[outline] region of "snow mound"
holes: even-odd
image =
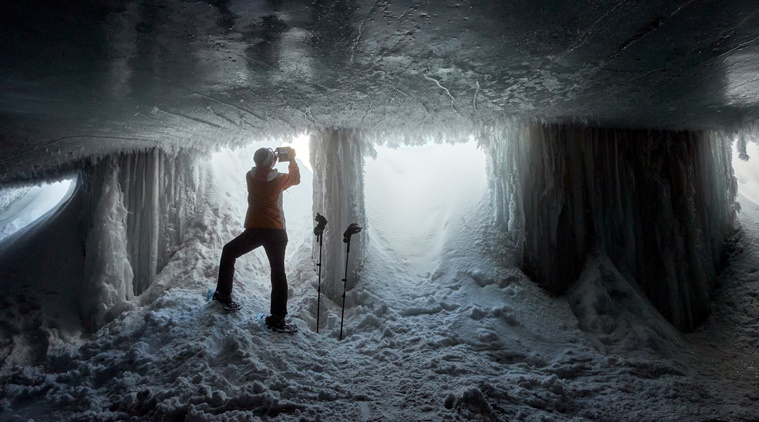
[[[613,263],[603,254],[596,252],[588,258],[586,265],[577,282],[567,293],[567,299],[579,322],[580,329],[598,339],[598,346],[604,351],[625,352],[630,353],[643,348],[664,353],[670,355],[676,352],[672,347],[681,347],[681,334],[670,325],[656,310],[645,297],[639,288],[629,283],[617,270]]]

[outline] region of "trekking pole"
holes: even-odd
[[[342,297],[343,299],[341,316],[340,337],[339,339],[342,340],[343,327],[346,293],[347,286],[348,268],[348,260],[350,249],[350,240],[352,235],[359,232],[363,229],[355,223],[351,223],[347,229],[344,233],[343,241],[347,244],[346,256],[345,271],[345,278],[341,279],[344,283],[344,291]]]
[[[322,247],[323,235],[324,229],[327,223],[327,219],[318,213],[315,219],[317,221],[317,225],[314,229],[314,233],[317,237],[319,244],[319,262],[317,263],[318,271],[318,278],[317,301],[317,311],[316,328],[316,332],[319,333],[320,305],[320,283],[321,279],[322,257]]]

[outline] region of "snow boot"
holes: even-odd
[[[223,308],[227,312],[233,312],[237,311],[241,309],[241,305],[233,301],[230,296],[223,295],[218,292],[214,292],[212,298],[212,299],[221,303]]]
[[[273,331],[285,333],[293,333],[297,332],[297,327],[292,324],[287,324],[283,318],[272,315],[264,317],[264,320],[266,327]]]
[[[273,315],[270,315],[265,318],[265,323],[268,328],[273,329],[281,329],[285,327],[286,325],[284,319]]]

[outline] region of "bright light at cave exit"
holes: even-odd
[[[293,138],[292,144],[288,145],[295,149],[297,159],[301,161],[309,170],[309,171],[314,172],[310,162],[310,151],[309,144],[310,134],[304,133]]]
[[[470,138],[469,142],[457,144],[431,144],[420,146],[392,148],[377,146],[377,158],[365,160],[365,187],[366,209],[372,242],[388,253],[392,261],[401,263],[413,275],[424,277],[438,265],[447,243],[461,231],[473,230],[477,223],[476,219],[488,191],[485,153],[478,148],[474,140]]]
[[[747,152],[750,158],[747,162],[738,157],[738,153],[735,143],[733,146],[733,155],[732,160],[735,176],[738,182],[738,190],[744,197],[753,202],[759,204],[759,164],[759,144],[750,141],[747,145]]]
[[[5,238],[32,224],[60,207],[72,195],[76,179],[69,179],[58,182],[25,188],[17,188],[0,191],[0,241]]]

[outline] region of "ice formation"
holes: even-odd
[[[98,198],[91,229],[87,233],[85,245],[85,286],[83,290],[87,294],[82,296],[82,307],[83,319],[90,328],[97,328],[112,320],[119,314],[125,310],[128,303],[134,296],[133,284],[134,274],[128,255],[129,238],[127,234],[127,210],[124,206],[124,196],[118,180],[120,170],[115,157],[106,161],[105,173],[100,192],[96,192]]]
[[[87,182],[83,187],[88,193],[93,208],[82,217],[86,233],[84,288],[85,295],[80,299],[81,315],[91,328],[100,327],[128,308],[131,299],[146,290],[171,257],[183,239],[184,229],[194,215],[197,191],[201,184],[201,177],[190,154],[169,154],[156,148],[147,151],[115,156],[100,162],[88,169]]]
[[[343,235],[349,224],[355,223],[362,227],[366,226],[366,213],[364,205],[364,160],[372,151],[371,145],[362,139],[360,132],[347,130],[325,130],[314,134],[310,146],[310,160],[314,170],[314,194],[313,209],[326,217],[328,222],[323,239],[323,260],[333,263],[346,262],[347,245],[343,240]],[[351,289],[359,280],[358,274],[366,254],[367,231],[362,231],[352,237],[348,256],[347,289]],[[322,292],[333,299],[343,294],[344,285],[339,281],[346,277],[345,265],[331,265],[323,267],[323,275],[325,283],[322,287]]]
[[[554,294],[562,294],[579,276],[589,252],[596,248],[607,254],[622,275],[638,284],[658,310],[675,326],[684,331],[691,331],[707,316],[709,296],[725,252],[725,241],[734,229],[736,184],[730,160],[730,142],[705,132],[629,131],[568,126],[536,124],[522,129],[497,129],[485,134],[484,144],[490,154],[498,220],[503,228],[515,234],[522,246],[522,266],[526,273]]]
[[[201,187],[202,180],[198,168],[195,164],[196,157],[188,153],[168,154],[158,148],[141,153],[121,155],[118,160],[119,176],[119,184],[123,192],[123,203],[127,213],[125,225],[129,260],[134,272],[134,294],[139,295],[152,283],[153,279],[166,264],[183,240],[183,233],[190,219],[194,217],[198,191]]]
[[[169,154],[159,149],[112,156],[81,169],[72,199],[44,223],[31,230],[12,246],[17,252],[3,256],[4,271],[11,273],[23,273],[29,259],[22,259],[24,247],[51,238],[60,239],[69,253],[76,255],[63,270],[54,266],[39,266],[36,281],[63,277],[71,280],[71,300],[89,329],[97,329],[131,306],[130,300],[144,291],[170,258],[182,240],[185,228],[195,212],[196,196],[202,179],[191,155],[186,153]],[[46,258],[43,249],[25,254],[37,257],[42,262],[59,260]]]

